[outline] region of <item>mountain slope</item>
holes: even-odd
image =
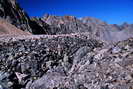
[[[4,35],[2,36],[7,35],[15,35],[13,36],[18,35],[30,35],[30,33],[29,32],[25,32],[17,28],[11,24],[6,21],[2,19],[0,19],[0,35]]]

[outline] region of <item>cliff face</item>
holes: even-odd
[[[7,20],[8,22],[14,25],[18,28],[24,31],[31,32],[32,32],[32,31],[29,25],[29,20],[30,20],[28,16],[24,11],[24,10],[20,8],[18,2],[17,4],[16,0],[0,0],[0,17]]]
[[[57,34],[62,31],[61,30],[61,29],[55,26],[50,25],[46,23],[40,18],[33,17],[35,18],[31,18],[30,22],[30,26],[32,29],[32,33],[38,35],[36,34],[40,34],[53,35]]]

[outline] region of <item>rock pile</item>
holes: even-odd
[[[10,42],[0,42],[1,43],[0,46],[1,46],[0,53],[1,54],[0,59],[0,63],[1,79],[0,81],[2,82],[1,87],[9,89],[11,88],[12,89],[25,88],[25,87],[30,80],[30,82],[40,78],[48,72],[54,73],[55,72],[59,73],[64,76],[66,76],[70,74],[73,70],[70,73],[68,72],[71,68],[74,63],[75,66],[75,63],[81,61],[77,59],[79,59],[86,55],[86,53],[92,50],[97,47],[101,47],[102,45],[103,44],[98,42],[98,41],[90,39],[84,39],[76,37],[58,37],[54,38],[47,39],[43,38],[39,39],[20,40],[14,41],[10,40]],[[78,52],[75,54],[76,50]],[[8,82],[9,84],[11,86],[8,86]]]
[[[132,58],[132,54],[133,50],[132,51],[133,43],[133,39],[129,39],[115,44],[112,44],[112,46],[108,46],[103,42],[92,39],[85,38],[78,36],[72,37],[66,36],[66,37],[59,36],[57,37],[49,38],[31,39],[10,40],[9,42],[5,42],[1,41],[0,44],[0,85],[1,89],[132,89],[133,80],[132,67],[133,62]]]
[[[123,41],[113,45],[114,46],[108,47],[110,46],[103,45],[96,47],[95,45],[94,49],[92,46],[84,46],[80,47],[77,51],[75,51],[74,55],[72,58],[73,62],[69,69],[69,63],[66,61],[61,66],[63,67],[58,71],[49,71],[45,74],[41,78],[30,84],[27,89],[29,88],[34,89],[132,89],[133,87],[132,65],[133,64],[132,55],[133,50],[132,49],[133,39],[130,39]],[[63,60],[68,60],[69,59],[69,55],[65,54]],[[68,70],[65,74],[60,71],[63,69]],[[65,68],[66,64],[68,67]],[[90,48],[92,47],[93,49]]]

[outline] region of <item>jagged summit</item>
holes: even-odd
[[[95,24],[103,25],[107,25],[107,23],[98,19],[97,19],[93,17],[85,17],[81,18],[81,21],[86,24],[92,23]]]

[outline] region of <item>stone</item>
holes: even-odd
[[[5,89],[1,86],[0,84],[0,89]]]
[[[108,85],[104,86],[100,86],[102,87],[99,89],[109,89]]]
[[[112,49],[112,53],[118,53],[122,50],[118,47],[115,47]]]
[[[78,84],[78,89],[87,89],[87,88],[83,86],[85,85],[80,84],[79,86]]]
[[[26,74],[22,74],[17,72],[15,73],[20,83],[21,81],[22,83],[22,80],[26,77],[28,76]]]

